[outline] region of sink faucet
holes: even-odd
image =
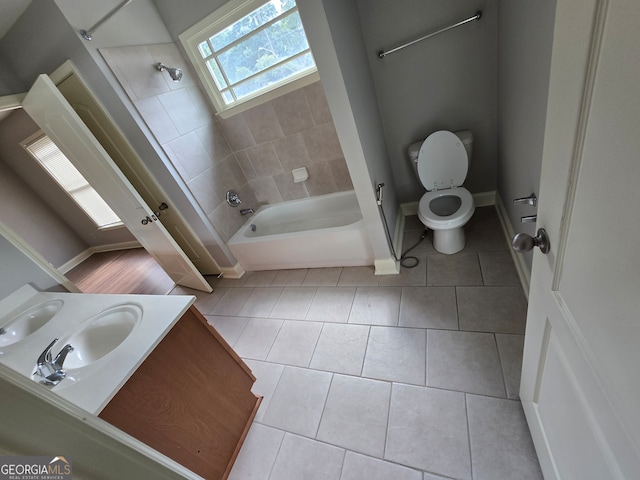
[[[240,211],[241,215],[245,215],[254,213],[254,209],[252,208],[248,208],[244,209],[241,209]]]
[[[57,385],[60,381],[66,377],[66,372],[63,368],[63,364],[68,354],[74,350],[71,344],[66,344],[53,360],[51,350],[53,346],[60,338],[55,338],[43,351],[38,358],[35,375],[42,377],[40,383],[51,386]]]

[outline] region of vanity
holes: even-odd
[[[261,399],[250,392],[255,378],[246,365],[193,305],[195,298],[191,296],[112,295],[39,292],[27,285],[0,301],[0,362],[34,381],[37,386],[65,399],[89,413],[95,415],[165,455],[205,479],[222,479],[227,477],[257,411]],[[62,364],[63,378],[59,379],[56,360]]]

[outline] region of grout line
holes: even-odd
[[[468,445],[469,449],[470,471],[472,480],[474,478],[473,471],[473,457],[471,445],[471,433],[469,416],[468,399],[468,395],[469,394],[465,393],[465,414],[467,422]]]
[[[388,403],[387,416],[386,426],[385,431],[385,435],[382,459],[386,461],[386,453],[389,428],[391,413],[391,402],[392,402],[394,382],[390,382],[389,399]]]
[[[330,382],[328,390],[324,400],[322,411],[322,413],[315,431],[314,438],[316,441],[320,426],[324,417],[325,412],[328,399],[330,393],[334,378],[336,374],[332,372]]]
[[[283,430],[277,429],[283,432],[283,436],[282,437],[272,464],[270,469],[268,473],[268,477],[266,478],[270,479],[274,468],[281,451],[283,443],[284,443],[284,439],[288,432]],[[275,428],[270,426],[269,426],[269,428]],[[267,426],[269,425],[264,425]]]
[[[309,361],[306,368],[310,368],[311,363],[316,352],[319,341],[323,331],[326,324],[327,323],[323,322],[320,331],[317,336],[316,341],[314,345],[313,350],[310,357],[309,356]]]
[[[429,329],[426,329],[425,332],[425,382],[425,386],[428,386],[428,364],[429,366],[428,357],[428,347],[429,333]]]
[[[359,377],[365,378],[367,377],[363,377],[364,364],[365,364],[368,348],[371,337],[371,326],[368,327],[367,339],[361,367]]]
[[[494,340],[498,356],[498,359],[502,375],[503,383],[505,394],[505,398],[509,399],[509,390],[507,384],[506,373],[503,365],[503,361],[500,347],[497,341],[497,337],[496,333],[493,333]]]
[[[457,328],[458,331],[462,331],[460,325],[460,315],[458,301],[458,286],[454,287],[454,297],[456,310]]]

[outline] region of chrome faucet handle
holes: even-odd
[[[38,357],[37,362],[36,370],[33,375],[41,377],[40,383],[50,386],[55,386],[66,377],[66,372],[62,367],[67,355],[74,350],[71,344],[65,345],[52,361],[52,346],[60,339],[56,337],[43,351]]]
[[[37,360],[37,365],[40,366],[47,364],[50,364],[52,361],[52,357],[51,350],[53,346],[59,339],[57,336],[43,351],[39,356]]]
[[[237,207],[241,202],[241,201],[237,192],[233,190],[230,190],[226,192],[226,201],[230,207]]]
[[[57,370],[61,371],[63,367],[63,364],[68,354],[75,350],[71,344],[66,344],[62,349],[57,355],[53,361],[52,366]]]

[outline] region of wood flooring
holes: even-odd
[[[106,252],[95,253],[82,263],[66,273],[67,278],[73,283],[84,293],[117,294],[148,294],[165,295],[173,288],[174,283],[153,258],[142,248]]]

